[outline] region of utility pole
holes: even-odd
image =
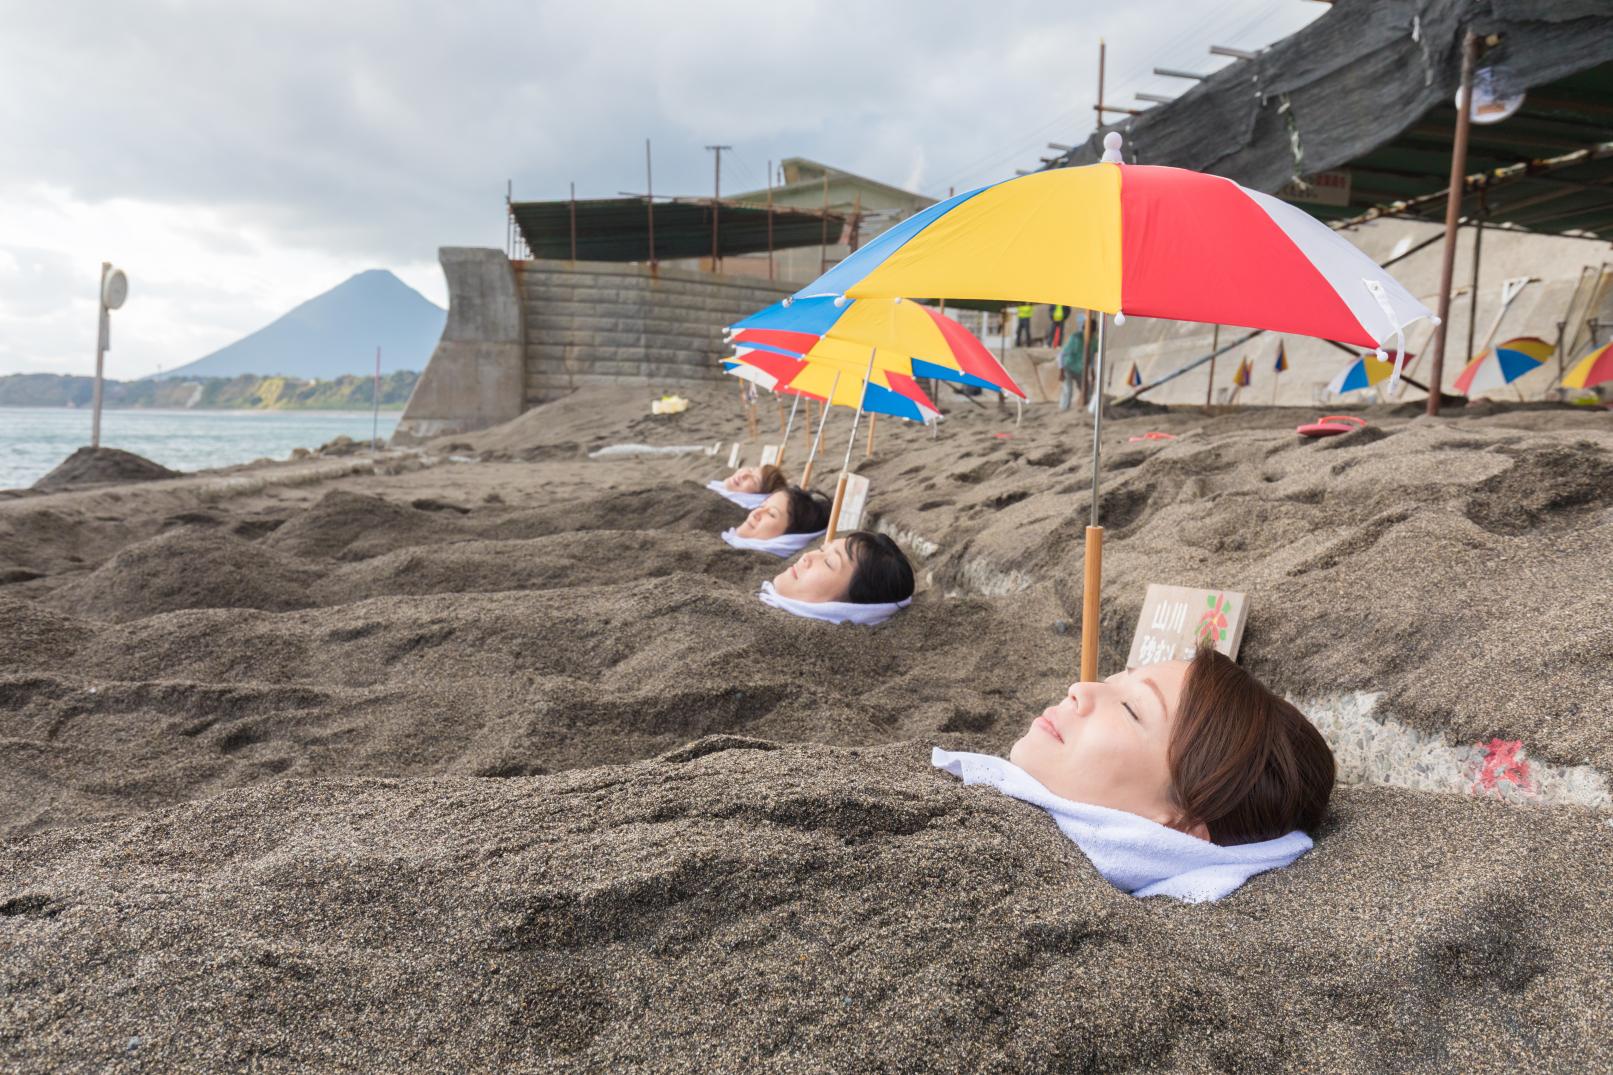
[[[653,174],[651,162],[651,140],[646,137],[645,144],[646,170],[646,199],[649,260],[652,277],[658,274],[654,237],[653,194]]]
[[[717,272],[719,257],[719,227],[720,199],[720,171],[721,153],[726,150],[732,151],[732,146],[722,145],[707,145],[706,150],[714,152],[714,195],[712,220],[713,226],[712,249],[712,272]]]
[[[1468,145],[1474,73],[1480,50],[1480,39],[1469,29],[1463,39],[1461,77],[1448,188],[1440,289],[1426,412],[1429,417],[1438,417],[1443,380],[1444,354],[1451,302],[1456,238],[1465,188],[1465,170]]]

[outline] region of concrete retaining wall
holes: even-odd
[[[411,445],[432,437],[476,430],[511,420],[533,406],[585,385],[630,384],[657,390],[719,379],[723,327],[790,294],[796,285],[668,267],[653,275],[645,265],[537,260],[512,262],[498,249],[444,247],[438,252],[449,289],[449,311],[444,333],[405,410],[392,442]]]
[[[655,389],[721,378],[718,360],[724,352],[721,327],[780,300],[794,290],[793,285],[667,268],[653,276],[647,266],[632,264],[532,260],[514,263],[525,323],[525,400],[528,407],[588,384],[636,383]]]
[[[442,247],[438,254],[447,281],[450,303],[443,334],[405,409],[392,438],[393,445],[414,444],[431,437],[480,429],[513,419],[524,411],[524,380],[522,306],[510,262],[503,252],[495,249]]]

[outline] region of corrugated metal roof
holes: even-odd
[[[632,198],[511,202],[511,212],[533,257],[618,262],[651,260],[650,241],[651,220],[647,198]],[[818,246],[826,237],[829,243],[838,243],[846,222],[841,215],[780,208],[770,210],[722,202],[718,211],[719,256],[763,253],[769,249],[769,217],[772,223],[772,249]],[[711,200],[656,200],[653,206],[654,260],[709,257],[713,248],[713,205]],[[573,254],[573,222],[575,226],[575,250]]]
[[[1175,100],[1115,126],[1127,136],[1126,160],[1186,167],[1227,176],[1255,189],[1276,193],[1298,176],[1336,180],[1335,193],[1349,192],[1338,204],[1319,204],[1290,188],[1282,193],[1319,218],[1334,220],[1371,214],[1442,220],[1454,132],[1463,36],[1467,30],[1499,39],[1479,59],[1501,93],[1527,91],[1521,111],[1496,125],[1471,124],[1464,215],[1484,212],[1487,221],[1543,232],[1613,233],[1613,0],[1340,0],[1323,16],[1250,60],[1233,62]],[[1089,164],[1101,155],[1101,131],[1058,163]]]

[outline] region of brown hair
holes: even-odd
[[[1195,655],[1186,677],[1167,755],[1173,794],[1182,812],[1179,827],[1204,824],[1213,843],[1235,845],[1272,839],[1296,829],[1313,830],[1322,822],[1335,779],[1335,761],[1325,739],[1302,713],[1212,646]]]
[[[789,485],[788,479],[780,468],[771,464],[760,467],[758,492],[769,495],[785,488]]]

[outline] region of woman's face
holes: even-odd
[[[724,481],[724,487],[730,491],[744,493],[756,493],[760,491],[761,485],[761,467],[744,467],[737,470]]]
[[[800,601],[816,603],[847,600],[856,564],[847,552],[845,539],[841,538],[806,552],[793,564],[777,575],[772,582],[778,595]]]
[[[1189,664],[1183,660],[1143,666],[1100,681],[1073,683],[1063,699],[1043,712],[1011,750],[1008,758],[1054,793],[1069,800],[1126,811],[1166,825],[1174,825],[1179,811],[1171,796],[1168,747]],[[1187,831],[1206,840],[1209,834],[1200,826]]]
[[[785,533],[789,520],[787,497],[782,490],[772,494],[747,516],[747,520],[736,529],[740,537],[762,540],[778,537]]]

